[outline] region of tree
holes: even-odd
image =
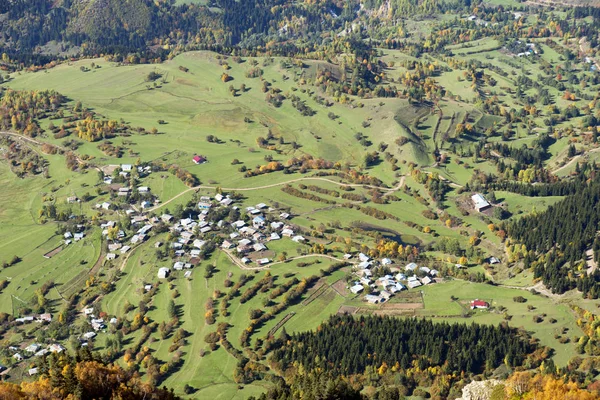
[[[119,231],[119,227],[117,226],[113,226],[115,227],[109,227],[107,230],[107,238],[110,240],[114,241],[118,239]]]
[[[168,303],[167,310],[170,318],[173,318],[177,316],[176,306],[174,300],[172,299],[170,299]]]

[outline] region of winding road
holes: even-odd
[[[600,151],[600,148],[595,148],[581,154],[579,154],[575,156],[568,162],[564,165],[553,170],[552,173],[556,174],[562,170],[567,168],[576,162],[581,158],[589,154],[594,153]]]
[[[316,181],[321,181],[335,184],[339,186],[358,187],[370,189],[375,189],[385,191],[385,195],[392,193],[402,188],[405,182],[405,176],[402,176],[398,185],[393,188],[361,184],[346,184],[326,178],[318,177],[306,177],[298,178],[286,181],[267,185],[243,188],[231,188],[221,187],[219,188],[225,191],[250,191],[266,189],[274,187],[283,186],[292,183],[311,180]],[[147,212],[151,212],[161,208],[187,193],[201,189],[215,189],[220,186],[198,185],[185,190],[166,201],[160,204],[145,210]]]

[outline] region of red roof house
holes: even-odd
[[[481,309],[485,309],[489,308],[489,303],[486,302],[481,300],[476,299],[476,300],[471,301],[471,309],[475,309],[476,308]]]
[[[197,155],[193,157],[193,160],[195,164],[199,164],[203,163],[207,161],[205,157],[200,155],[201,156]]]

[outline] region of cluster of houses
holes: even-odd
[[[112,260],[116,259],[118,255],[117,253],[124,254],[128,252],[134,244],[135,245],[140,244],[148,239],[148,235],[153,226],[151,221],[145,216],[141,215],[136,215],[131,218],[132,227],[137,228],[136,232],[129,240],[129,245],[124,242],[126,235],[123,230],[119,230],[116,235],[108,245],[109,252],[105,255],[107,260]],[[109,235],[109,230],[116,226],[116,221],[108,221],[101,224],[102,231],[102,235],[106,237]],[[158,221],[157,219],[153,219],[154,223]]]
[[[28,323],[36,321],[34,322],[42,323],[46,322],[48,323],[52,321],[52,317],[50,313],[42,313],[44,314],[40,314],[37,316],[26,316],[18,318],[15,319],[15,322],[20,323]]]
[[[357,265],[354,273],[358,278],[350,288],[351,292],[357,295],[361,293],[368,287],[370,293],[363,297],[368,303],[375,304],[380,304],[390,299],[394,294],[404,290],[413,289],[423,285],[427,285],[433,283],[435,278],[439,273],[438,271],[424,266],[420,267],[414,263],[410,263],[404,267],[404,270],[398,267],[391,267],[393,261],[387,257],[379,261],[373,260],[361,252],[358,256],[360,262]],[[388,274],[374,279],[372,269],[377,266],[388,266],[395,275]],[[352,257],[348,254],[343,257],[348,259]],[[420,277],[415,274],[418,272]]]
[[[151,166],[138,166],[136,167],[130,164],[121,164],[120,166],[116,165],[109,165],[107,171],[105,171],[105,176],[103,180],[105,184],[110,185],[113,183],[113,179],[110,173],[108,173],[119,167],[120,167],[121,171],[120,170],[119,175],[126,179],[127,179],[135,167],[137,171],[139,177],[144,177],[152,173],[152,169]]]
[[[68,231],[63,234],[65,246],[70,244],[74,241],[76,242],[81,240],[85,237],[85,233],[83,231],[85,228],[85,226],[81,224],[76,225],[77,232],[74,232]]]
[[[235,249],[242,262],[246,264],[251,262],[250,254],[262,252],[267,250],[266,243],[287,237],[298,243],[306,242],[303,236],[295,234],[294,228],[285,222],[291,217],[288,213],[280,213],[278,220],[268,221],[266,211],[273,211],[273,209],[267,207],[266,203],[260,203],[255,206],[250,206],[245,209],[246,213],[251,219],[251,224],[247,224],[245,221],[241,220],[236,221],[231,224],[235,231],[230,234],[228,239],[224,240],[221,246],[225,250]],[[268,258],[259,256],[254,258],[258,265],[266,265],[272,261]],[[270,233],[266,233],[267,229]]]
[[[12,357],[16,362],[20,362],[26,359],[34,357],[41,357],[49,353],[61,353],[66,349],[61,345],[56,343],[48,345],[44,345],[36,343],[31,343],[25,347],[21,347],[9,346],[8,349],[12,353]],[[37,374],[37,368],[33,368],[29,370],[29,375],[33,375]]]
[[[292,240],[300,243],[306,241],[303,236],[295,234],[293,227],[285,223],[291,216],[286,213],[280,213],[277,220],[269,222],[269,212],[275,211],[264,203],[246,207],[245,212],[248,217],[247,221],[241,219],[228,224],[224,220],[214,221],[208,221],[209,210],[214,207],[232,207],[235,211],[240,211],[239,207],[233,205],[233,200],[229,195],[217,194],[213,198],[203,195],[197,205],[199,213],[197,219],[192,218],[191,216],[175,221],[173,216],[168,214],[160,215],[160,221],[170,225],[170,231],[178,237],[171,245],[178,260],[174,262],[172,268],[164,267],[160,268],[158,272],[159,279],[165,279],[171,274],[172,270],[187,270],[184,276],[189,278],[191,274],[190,270],[200,262],[199,257],[206,244],[205,235],[217,230],[224,230],[231,231],[227,225],[231,227],[233,231],[224,238],[220,247],[231,255],[240,257],[241,262],[245,264],[251,263],[253,258],[258,265],[265,265],[271,262],[270,258],[261,256],[259,252],[266,251],[268,242],[288,237]]]

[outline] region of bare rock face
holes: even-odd
[[[465,386],[462,391],[462,396],[459,400],[489,400],[495,387],[502,383],[502,381],[493,379],[492,380],[478,381],[474,381]]]

